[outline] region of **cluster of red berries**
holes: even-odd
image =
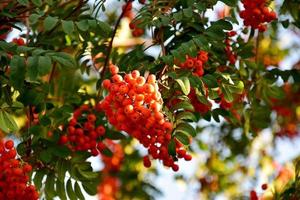
[[[109,91],[109,93],[102,102],[101,104],[110,124],[111,124],[119,130],[126,132],[135,138],[148,149],[148,153],[152,158],[161,160],[165,166],[172,167],[174,171],[178,171],[178,166],[174,163],[177,158],[172,157],[168,152],[168,145],[172,138],[171,134],[174,126],[166,118],[162,110],[163,101],[160,92],[158,91],[158,87],[155,75],[150,74],[147,79],[140,75],[139,71],[135,70],[130,73],[125,75],[124,78],[118,74],[119,68],[114,65],[110,65],[110,71],[112,75],[111,80],[107,79],[103,81],[103,87]],[[150,157],[146,156],[144,159],[144,164],[147,168],[151,166]]]
[[[32,166],[27,163],[23,164],[15,158],[17,154],[16,150],[14,147],[14,142],[11,140],[5,141],[7,142],[0,141],[0,199],[11,200],[37,200],[39,196],[34,186],[28,184],[29,178],[27,174],[32,171]]]
[[[191,69],[194,75],[202,77],[204,73],[204,65],[208,60],[208,52],[201,50],[200,52],[199,50],[197,57],[194,58],[190,56],[186,56],[186,61],[184,63],[180,63],[179,65],[181,68],[190,69]]]
[[[102,172],[108,172],[106,173],[112,172],[116,172],[120,171],[121,165],[123,161],[124,157],[124,152],[122,147],[120,144],[115,142],[111,140],[106,139],[105,142],[106,146],[113,152],[113,155],[111,156],[106,156],[102,154],[101,155],[101,160],[102,160],[104,164],[104,170],[103,168]]]
[[[122,12],[124,13],[123,16],[123,17],[127,17],[127,18],[131,19],[133,18],[132,7],[132,1],[128,1],[127,3],[122,6]]]
[[[272,98],[271,101],[271,108],[276,112],[277,116],[277,121],[280,126],[280,130],[275,134],[278,136],[286,136],[290,138],[292,138],[298,135],[299,135],[298,125],[300,120],[298,116],[296,111],[298,106],[300,105],[300,88],[296,87],[292,87],[292,85],[290,84],[286,84],[282,86],[282,87],[285,94],[285,97],[281,99]],[[289,101],[289,104],[285,103]]]
[[[125,3],[122,7],[122,10],[124,14],[122,15],[125,17],[130,18],[128,19],[133,19],[133,15],[132,11],[133,5],[132,7],[133,0],[128,1],[126,4]],[[146,2],[146,0],[139,0],[137,1],[141,4],[145,4]]]
[[[245,26],[250,26],[254,29],[258,29],[260,32],[264,32],[267,29],[265,24],[263,23],[268,23],[276,19],[277,17],[276,13],[275,12],[270,10],[266,5],[266,0],[242,0],[245,10],[240,11],[240,17],[244,19],[244,22]]]
[[[101,161],[102,159],[104,165],[104,169],[102,171],[102,177],[104,177],[100,183],[98,187],[98,190],[99,200],[112,200],[116,199],[116,194],[119,189],[121,185],[121,183],[118,177],[113,176],[111,175],[119,171],[120,171],[121,165],[123,161],[124,157],[124,152],[122,146],[118,143],[115,142],[111,140],[105,140],[105,142],[107,146],[113,153],[111,157],[101,154]]]
[[[59,142],[61,144],[66,144],[71,150],[78,151],[88,151],[94,156],[96,156],[106,148],[105,144],[100,140],[102,136],[104,136],[106,131],[104,126],[97,122],[97,117],[94,111],[101,112],[98,103],[95,108],[93,108],[86,104],[84,104],[74,111],[72,119],[69,122],[67,129],[67,135],[61,135]]]
[[[139,37],[144,34],[144,29],[138,27],[138,26],[140,22],[141,21],[137,20],[133,21],[134,15],[132,11],[132,1],[128,2],[122,7],[124,13],[124,17],[126,17],[130,19],[132,21],[129,23],[129,27],[132,31],[132,36],[135,37]],[[140,0],[139,2],[142,4],[146,3],[145,2],[145,0]]]
[[[14,43],[18,45],[18,46],[22,46],[25,45],[25,42],[23,38],[15,38],[11,41]]]
[[[227,56],[230,63],[230,64],[234,65],[236,61],[237,57],[237,56],[232,50],[231,42],[232,43],[231,37],[235,36],[236,34],[236,32],[235,31],[231,31],[227,33],[227,38],[225,40],[226,48],[225,46],[225,51]]]
[[[199,101],[196,94],[195,89],[192,88],[188,96],[196,112],[198,112],[204,114],[211,110],[212,106],[212,103],[210,102],[207,103],[209,104],[205,104]]]
[[[117,192],[118,192],[121,185],[121,183],[119,179],[117,177],[113,176],[106,176],[102,179],[101,183],[98,188],[99,200],[114,200],[118,199],[116,197]]]
[[[135,37],[139,37],[144,34],[144,29],[138,27],[139,22],[138,20],[136,21],[131,21],[129,25],[129,27],[132,31],[132,36]]]

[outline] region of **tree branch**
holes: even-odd
[[[113,45],[113,42],[117,32],[117,30],[121,21],[121,20],[123,17],[128,7],[132,1],[133,0],[131,0],[127,2],[121,14],[117,20],[117,21],[114,28],[109,45],[107,51],[107,55],[105,59],[104,65],[102,71],[100,73],[100,82],[102,82],[104,78],[104,75],[106,71],[109,61],[109,60]]]

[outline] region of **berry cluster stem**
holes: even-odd
[[[123,17],[127,9],[127,7],[131,4],[129,3],[133,0],[131,0],[127,2],[125,8],[123,9],[121,14],[117,20],[117,21],[113,30],[113,31],[110,42],[109,43],[107,51],[107,55],[105,59],[104,65],[102,71],[100,73],[100,77],[101,83],[104,79],[104,75],[107,69],[108,63],[109,65],[109,60],[113,45],[113,42],[117,32],[117,30],[120,24],[121,20]]]

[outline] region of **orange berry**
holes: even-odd
[[[164,129],[166,129],[166,130],[170,131],[174,128],[173,127],[172,123],[168,122],[165,122],[163,125]]]
[[[151,83],[150,84],[152,83],[153,85],[156,81],[156,76],[152,74],[150,74],[147,79],[147,83]]]
[[[121,75],[120,75],[117,74],[113,75],[112,79],[114,83],[119,83],[123,81],[123,79]]]
[[[155,102],[154,102],[150,104],[150,108],[155,112],[159,112],[161,109],[161,105],[159,103]]]
[[[120,69],[116,66],[112,64],[109,66],[110,71],[112,75],[118,74],[119,70]]]
[[[132,113],[133,113],[134,110],[132,109],[134,109],[132,105],[126,105],[124,109],[124,113],[128,115]]]
[[[137,94],[135,98],[136,101],[143,101],[144,99],[144,95],[142,94]]]
[[[111,85],[111,81],[109,79],[105,79],[102,83],[102,85],[105,89],[109,89]]]
[[[145,78],[141,76],[139,76],[136,81],[138,83],[136,84],[143,85],[145,84]]]
[[[133,70],[131,73],[133,78],[135,79],[139,77],[140,76],[140,72],[137,70]]]
[[[124,94],[128,93],[129,89],[127,85],[121,85],[119,88],[119,92],[122,94]]]
[[[154,116],[157,120],[160,120],[164,118],[164,115],[160,112],[156,112],[155,111]]]
[[[155,90],[155,89],[152,85],[147,83],[147,84],[144,85],[144,90],[146,93],[150,93],[149,94],[154,92]]]
[[[125,82],[130,83],[133,78],[131,74],[126,74],[124,77]]]

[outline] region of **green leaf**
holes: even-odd
[[[113,140],[119,140],[126,139],[126,137],[123,133],[111,130],[110,130],[106,132],[105,137],[106,138]]]
[[[284,28],[288,28],[288,27],[290,24],[290,22],[288,18],[287,20],[281,21],[281,23]]]
[[[111,33],[112,33],[112,29],[110,25],[108,23],[101,21],[97,21],[98,23],[99,28],[101,32],[98,34],[100,34],[104,37],[110,37]]]
[[[81,163],[88,159],[91,155],[89,154],[91,153],[80,151],[82,152],[78,152],[74,155],[73,156],[71,160],[72,163]]]
[[[190,92],[190,82],[188,78],[186,77],[182,77],[179,79],[175,79],[176,82],[180,85],[182,92],[186,95],[188,95]]]
[[[112,157],[113,156],[113,152],[108,148],[105,148],[101,153],[106,156],[108,157]]]
[[[238,81],[233,85],[226,85],[228,88],[230,92],[238,94],[242,94],[244,90],[244,83],[242,81]]]
[[[58,21],[59,21],[57,17],[47,16],[44,21],[44,27],[45,31],[48,31],[54,28]]]
[[[62,20],[62,26],[63,30],[65,33],[70,35],[71,34],[74,32],[74,25],[73,21],[68,21]]]
[[[32,56],[34,57],[29,57],[27,61],[28,61],[28,69],[27,73],[31,81],[35,81],[38,75],[38,57],[36,56]]]
[[[181,109],[185,110],[194,111],[194,109],[193,105],[188,102],[184,101],[178,103],[170,109],[173,111],[179,110]]]
[[[218,83],[216,78],[212,75],[208,74],[204,75],[206,76],[201,77],[201,80],[210,88],[216,88],[218,87]]]
[[[175,136],[181,143],[185,145],[189,145],[189,140],[190,142],[189,138],[190,137],[186,134],[182,132],[177,132],[175,135]]]
[[[279,99],[283,99],[285,97],[285,93],[282,87],[279,87],[275,85],[274,86],[270,86],[265,88],[266,91],[269,97]]]
[[[31,14],[29,17],[29,22],[33,25],[37,23],[39,18],[40,18],[40,15],[36,14]]]
[[[38,71],[40,76],[43,76],[49,73],[50,73],[52,66],[51,58],[47,56],[39,56],[38,61]]]
[[[59,157],[64,158],[65,158],[70,155],[71,152],[69,148],[65,146],[53,146],[55,147],[51,147],[50,150],[53,154]]]
[[[176,155],[176,144],[174,139],[172,139],[168,145],[168,153],[171,155]]]
[[[176,116],[176,121],[179,120],[190,120],[194,122],[196,121],[196,118],[194,114],[190,112],[182,112],[177,115]]]
[[[75,22],[75,23],[79,30],[83,31],[87,31],[89,29],[89,25],[87,20],[82,20],[78,22]]]
[[[31,0],[33,4],[39,7],[42,6],[42,1],[40,0]]]
[[[90,171],[85,171],[80,168],[77,168],[79,173],[80,173],[80,175],[88,180],[92,180],[97,178],[99,177],[99,173]]]
[[[76,64],[73,58],[73,57],[68,54],[63,52],[58,52],[60,53],[51,54],[51,58],[55,61],[68,68],[75,68],[76,66]]]
[[[35,48],[33,47],[22,46],[18,46],[16,51],[19,53],[25,53],[33,51]]]
[[[90,195],[96,195],[97,193],[97,189],[98,183],[96,182],[82,182],[82,185],[85,191]]]
[[[27,0],[17,0],[19,4],[20,3],[21,5],[25,5],[24,6],[28,4],[30,2]]]
[[[191,7],[187,8],[182,10],[185,17],[187,18],[191,18],[193,15],[193,11]]]
[[[0,48],[5,51],[16,51],[17,47],[18,46],[14,43],[9,43],[5,41],[0,41]]]
[[[76,193],[74,192],[71,179],[68,179],[67,184],[67,192],[68,196],[70,199],[71,200],[77,200]]]
[[[51,119],[46,115],[44,115],[40,118],[39,122],[40,120],[41,125],[46,126],[52,125],[51,124]]]
[[[12,84],[12,86],[16,88],[17,89],[22,89],[24,84],[25,75],[26,71],[25,60],[23,57],[16,55],[14,55],[10,63],[10,70],[11,68],[10,75],[10,80]]]
[[[222,92],[224,95],[225,100],[229,103],[233,101],[234,100],[232,95],[227,86],[226,88],[226,85],[222,85]]]
[[[56,192],[58,196],[59,196],[61,200],[67,200],[67,198],[65,188],[64,180],[62,181],[61,181],[57,179],[56,184]]]
[[[40,159],[45,162],[48,163],[51,161],[53,156],[52,157],[51,151],[47,150],[44,150],[40,152]]]
[[[183,132],[183,133],[193,136],[194,138],[197,134],[196,130],[189,124],[187,123],[180,123],[176,128],[174,132],[175,133],[179,132]]]
[[[14,132],[18,130],[18,127],[14,119],[10,114],[5,111],[0,109],[0,129],[7,133],[9,133]]]
[[[34,184],[37,189],[39,190],[42,186],[42,182],[45,175],[45,172],[43,170],[40,170],[36,171],[36,173],[33,179]]]
[[[55,183],[55,175],[53,174],[48,174],[47,177],[45,185],[45,192],[47,195],[48,196],[53,199],[56,195],[55,188],[54,189]]]
[[[75,192],[77,196],[80,200],[85,200],[85,198],[82,193],[81,189],[78,183],[79,182],[75,182]]]
[[[64,182],[66,172],[69,166],[68,165],[65,160],[61,159],[60,158],[57,162],[55,167],[57,172],[57,178],[62,182]]]
[[[219,20],[215,22],[212,22],[212,24],[210,28],[213,27],[211,28],[216,28],[224,30],[228,30],[229,31],[233,29],[233,27],[231,23],[223,19]]]

